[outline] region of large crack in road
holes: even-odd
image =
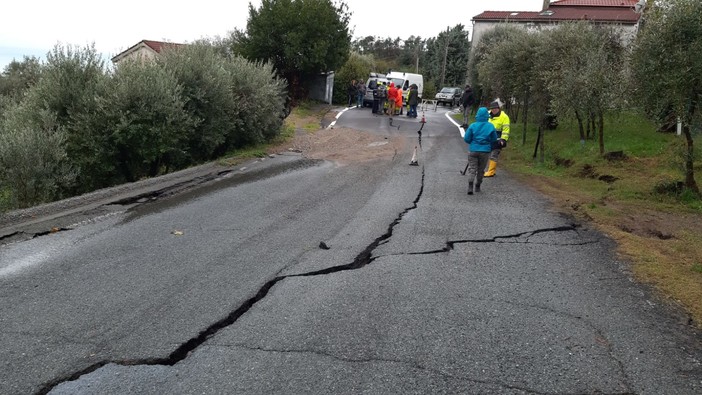
[[[372,256],[378,246],[392,237],[395,226],[399,224],[404,216],[411,211],[417,208],[423,193],[424,187],[425,170],[422,165],[421,185],[417,196],[409,207],[405,209],[389,224],[386,232],[378,237],[359,253],[351,263],[303,273],[277,276],[267,282],[257,291],[255,295],[244,302],[236,309],[222,319],[214,323],[178,347],[166,357],[158,358],[146,358],[131,360],[107,360],[96,363],[84,369],[56,379],[43,385],[37,394],[46,394],[62,383],[78,380],[83,376],[91,373],[109,364],[125,366],[152,365],[172,366],[184,360],[192,352],[223,329],[227,328],[233,324],[256,304],[267,296],[270,290],[279,282],[289,278],[318,276],[359,269],[370,264],[382,256]],[[514,239],[525,239],[519,243],[528,243],[531,236],[541,233],[552,232],[576,232],[579,226],[575,224],[565,226],[540,229],[484,239],[471,239],[447,241],[444,248],[427,251],[406,253],[406,255],[418,255],[446,253],[454,249],[457,244],[514,242]],[[570,245],[594,243],[598,241],[589,241]],[[513,389],[525,390],[514,387]]]

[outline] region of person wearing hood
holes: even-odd
[[[510,133],[510,120],[507,114],[501,110],[499,101],[494,101],[490,103],[490,123],[494,125],[498,138],[498,140],[493,147],[489,160],[489,166],[484,175],[486,177],[493,177],[496,172],[497,161],[502,149],[506,148]]]
[[[396,103],[397,89],[395,86],[394,82],[390,82],[390,84],[388,90],[388,113],[391,117],[394,115]]]
[[[402,87],[398,85],[396,88],[397,88],[396,97],[395,104],[396,102],[395,109],[395,115],[402,115],[403,111],[402,112],[403,106],[403,91]]]
[[[407,101],[409,107],[407,115],[408,117],[417,118],[417,107],[419,103],[418,88],[417,84],[412,84],[410,87],[409,93],[407,97]]]
[[[469,178],[468,195],[481,191],[481,185],[484,175],[484,170],[491,154],[493,144],[497,143],[498,137],[494,125],[489,122],[489,113],[487,107],[480,107],[476,114],[476,121],[469,126],[464,135],[464,140],[469,146],[468,165],[468,169],[467,173]]]

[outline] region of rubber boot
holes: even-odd
[[[493,177],[495,174],[496,170],[497,162],[493,160],[489,160],[489,166],[488,170],[484,173],[484,177]]]
[[[469,182],[468,190],[467,194],[469,195],[473,195],[473,186],[474,186],[473,182]]]
[[[481,184],[476,182],[474,191],[477,193],[481,192]]]

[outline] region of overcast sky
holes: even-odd
[[[0,24],[0,72],[14,58],[20,61],[25,54],[43,58],[58,43],[82,47],[94,43],[98,52],[108,59],[144,39],[185,43],[207,37],[225,36],[236,27],[245,31],[248,14],[248,0],[202,0],[185,2],[157,0],[124,0],[116,2],[103,2],[91,0],[3,0]],[[521,11],[540,11],[544,0],[494,0],[485,2],[465,0],[448,0],[415,2],[408,0],[393,2],[380,2],[376,0],[345,0],[352,14],[350,26],[353,30],[353,38],[369,36],[400,38],[405,39],[412,35],[425,38],[434,37],[447,28],[462,23],[470,32],[472,17],[486,10]],[[254,7],[260,7],[260,0],[250,0]]]

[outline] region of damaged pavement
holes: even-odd
[[[417,135],[390,159],[344,166],[291,154],[224,172],[218,168],[191,187],[174,179],[174,190],[158,188],[128,197],[108,193],[83,212],[76,208],[69,217],[42,215],[24,217],[25,225],[3,225],[0,274],[2,393],[100,394],[149,393],[474,393],[521,394],[590,393],[616,394],[697,393],[702,389],[700,337],[681,312],[631,279],[626,263],[616,256],[615,243],[584,225],[553,211],[548,201],[504,173],[485,182],[483,192],[468,199],[465,194],[464,153],[437,117],[429,118],[420,143],[419,166],[407,166]],[[391,137],[403,130],[387,129]]]

